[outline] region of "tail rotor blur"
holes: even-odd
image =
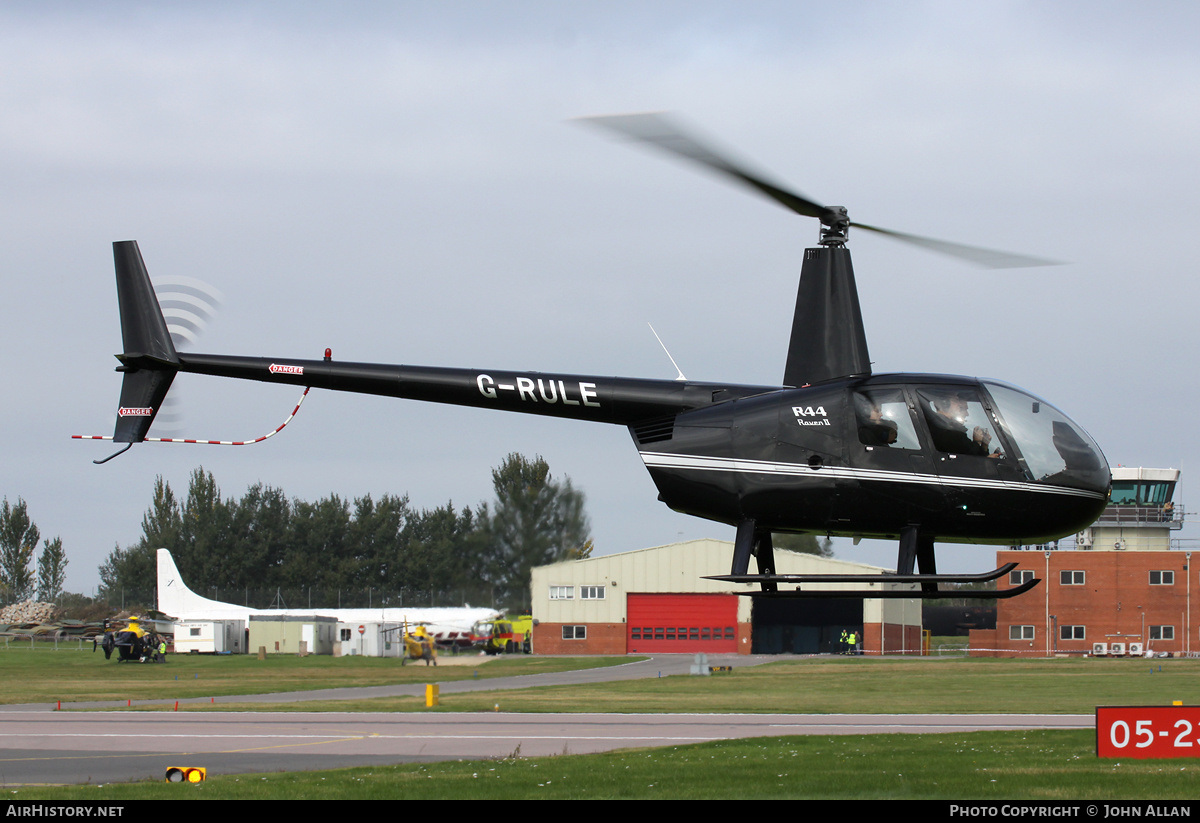
[[[153,278],[153,286],[169,335],[176,350],[186,350],[195,345],[208,327],[215,319],[225,296],[210,284],[198,279],[184,276]],[[154,436],[163,438],[177,436],[185,430],[186,391],[181,391],[181,386],[175,386],[165,399],[150,431]]]

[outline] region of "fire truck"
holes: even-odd
[[[532,629],[535,622],[530,614],[509,615],[493,620],[484,620],[476,622],[472,630],[474,645],[489,655],[505,653],[532,653]]]

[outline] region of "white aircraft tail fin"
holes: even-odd
[[[229,604],[204,598],[190,590],[183,581],[169,550],[160,547],[157,551],[157,570],[158,610],[174,617],[197,613],[215,613],[227,611],[237,608]]]

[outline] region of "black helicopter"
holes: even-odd
[[[737,180],[800,215],[821,221],[819,246],[805,250],[783,383],[770,386],[359,363],[310,360],[201,354],[175,351],[136,241],[115,242],[114,251],[124,350],[118,357],[124,377],[113,441],[130,444],[143,441],[178,371],[626,425],[665,505],[682,512],[737,527],[731,574],[715,579],[758,584],[765,595],[862,597],[862,592],[800,590],[806,582],[853,582],[856,576],[776,575],[771,532],[796,532],[899,540],[896,574],[861,579],[921,583],[921,591],[875,591],[869,596],[940,597],[937,583],[997,579],[1012,565],[978,575],[937,575],[934,541],[1008,545],[1046,542],[1086,528],[1105,506],[1111,480],[1106,461],[1094,440],[1057,408],[1013,385],[968,377],[922,374],[872,374],[847,239],[852,226],[992,267],[1044,265],[1052,262],[924,238],[851,222],[844,207],[826,207],[773,184],[708,148],[659,114],[591,118],[585,121],[646,142]],[[1005,598],[1028,590],[1034,582],[975,596]],[[757,560],[758,574],[748,574],[751,555]]]

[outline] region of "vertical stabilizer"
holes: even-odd
[[[145,265],[136,241],[113,242],[114,258],[124,351],[126,355],[141,355],[176,364],[178,359]]]
[[[118,356],[122,363],[118,370],[125,372],[113,438],[114,442],[135,443],[144,439],[172,383],[179,360],[172,342],[160,307],[136,241],[120,241],[113,244],[124,353]]]
[[[157,607],[159,611],[178,619],[203,616],[212,619],[244,619],[256,610],[204,598],[190,590],[183,581],[169,550],[160,547],[156,552],[157,568]]]

